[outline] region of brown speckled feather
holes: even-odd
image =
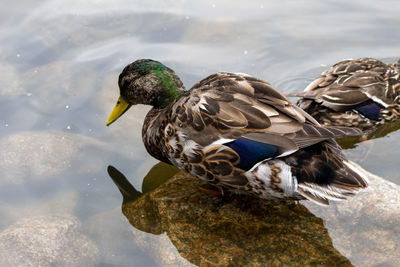
[[[400,85],[399,62],[393,65],[384,63],[378,60],[370,58],[363,58],[355,60],[347,60],[337,63],[308,85],[304,92],[292,93],[288,95],[302,97],[298,102],[298,106],[308,112],[322,124],[327,125],[355,126],[365,130],[376,124],[397,119],[400,111]],[[363,115],[356,111],[356,108],[370,103],[374,102],[382,108],[378,118],[373,119],[364,117]]]

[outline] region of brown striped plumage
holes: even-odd
[[[289,94],[289,96],[295,96],[302,97],[297,104],[311,115],[319,122],[323,125],[330,126],[353,126],[369,132],[373,131],[376,127],[384,123],[400,119],[400,60],[395,64],[386,64],[378,60],[370,58],[361,58],[354,60],[345,60],[335,64],[312,82],[307,87],[303,92]],[[374,118],[366,116],[357,111],[357,108],[373,103],[381,108],[379,115]]]

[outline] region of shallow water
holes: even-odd
[[[374,57],[391,63],[400,56],[400,21],[398,1],[290,1],[284,4],[280,1],[200,1],[84,1],[69,1],[59,0],[40,2],[30,0],[3,4],[0,13],[0,215],[0,232],[21,219],[39,215],[68,214],[78,217],[82,233],[97,247],[95,264],[126,266],[135,264],[166,265],[148,246],[140,246],[131,233],[132,227],[121,212],[121,195],[107,174],[107,166],[112,165],[124,174],[136,189],[141,189],[144,177],[157,162],[147,154],[141,140],[141,124],[149,107],[136,106],[110,127],[105,127],[105,122],[118,96],[117,77],[123,66],[139,58],[150,58],[158,60],[175,70],[188,89],[201,78],[218,71],[245,72],[268,81],[284,92],[300,91],[329,65],[345,58]],[[400,132],[399,131],[346,151],[349,158],[357,162],[369,171],[399,185],[398,165]],[[155,238],[150,234],[143,234],[143,240]]]

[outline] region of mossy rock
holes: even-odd
[[[245,196],[210,196],[199,190],[203,182],[184,173],[179,173],[153,191],[143,195],[133,201],[124,203],[122,207],[123,213],[134,227],[142,231],[158,235],[165,232],[182,257],[194,264],[202,266],[214,265],[223,266],[239,266],[248,265],[252,266],[271,265],[332,265],[351,266],[350,262],[333,247],[331,239],[321,219],[316,217],[302,205],[292,201],[276,202],[261,200]]]

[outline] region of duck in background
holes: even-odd
[[[182,83],[174,71],[159,62],[148,59],[140,59],[126,66],[119,77],[120,97],[106,124],[110,125],[133,105],[142,104],[153,106],[145,118],[142,133],[144,145],[151,155],[163,162],[171,164],[192,175],[206,181],[218,190],[241,194],[247,194],[266,199],[282,198],[301,199],[305,198],[320,204],[328,204],[330,200],[342,200],[354,194],[357,190],[367,187],[366,177],[343,156],[340,146],[333,139],[345,136],[358,136],[363,133],[355,128],[321,126],[315,119],[301,109],[291,104],[283,94],[266,82],[246,74],[224,73],[216,73],[195,84],[191,90],[185,91]]]
[[[368,139],[384,136],[389,132],[400,128],[400,59],[394,64],[386,64],[376,59],[370,58],[362,58],[354,60],[346,60],[336,63],[308,85],[303,92],[290,93],[288,96],[302,97],[296,104],[301,108],[307,112],[322,125],[327,126],[339,126],[356,127],[362,130],[368,135]]]

